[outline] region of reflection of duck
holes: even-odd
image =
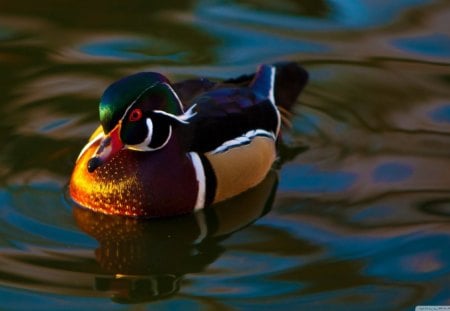
[[[274,171],[270,171],[266,178],[256,187],[232,199],[194,214],[174,218],[148,221],[102,214],[81,208],[74,208],[74,216],[80,228],[99,241],[99,247],[96,251],[96,258],[102,268],[105,272],[114,274],[110,277],[100,276],[96,278],[96,288],[101,291],[109,291],[113,293],[115,300],[126,302],[136,302],[157,299],[176,293],[179,289],[182,276],[189,273],[202,271],[205,267],[216,260],[224,250],[218,243],[232,233],[250,224],[268,211],[272,205],[278,177]]]
[[[87,208],[109,214],[149,217],[172,216],[191,212],[234,196],[256,185],[263,180],[276,158],[275,144],[281,123],[279,108],[289,109],[294,103],[307,81],[308,74],[295,63],[282,63],[274,65],[261,65],[255,75],[244,76],[221,83],[214,83],[205,79],[195,79],[172,84],[162,75],[150,72],[135,74],[113,83],[103,94],[100,105],[100,120],[101,124],[81,153],[70,182],[70,194],[75,201]]]

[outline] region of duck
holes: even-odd
[[[99,110],[100,125],[92,134],[78,156],[69,183],[69,195],[76,204],[98,213],[139,218],[153,218],[170,217],[193,213],[236,196],[256,186],[263,181],[277,158],[277,149],[282,121],[282,112],[290,111],[308,80],[308,72],[296,62],[282,62],[273,64],[262,64],[252,73],[221,81],[214,81],[201,77],[173,83],[163,74],[155,72],[139,72],[120,79],[107,87],[100,99]]]

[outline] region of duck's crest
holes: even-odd
[[[179,115],[183,114],[183,107],[181,102],[178,96],[169,83],[164,82],[149,86],[139,97],[137,101],[141,100],[147,102],[148,108],[155,111],[162,111],[174,115]]]

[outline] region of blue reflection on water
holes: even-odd
[[[389,162],[378,165],[375,169],[373,173],[373,177],[375,181],[380,182],[398,182],[403,181],[409,178],[413,173],[413,169],[411,166],[404,163],[394,162]]]
[[[334,9],[331,19],[336,20],[341,27],[349,28],[372,27],[384,24],[396,19],[400,13],[404,13],[407,8],[411,8],[431,2],[430,0],[398,0],[394,1],[386,0],[373,1],[361,0],[331,0],[331,5]]]
[[[354,173],[339,171],[321,171],[313,165],[309,164],[286,164],[281,172],[279,189],[283,191],[319,192],[328,193],[340,192],[346,190],[354,184],[358,177]]]
[[[72,216],[69,209],[65,210],[61,209],[62,205],[61,188],[55,185],[47,185],[37,184],[32,186],[16,187],[10,187],[6,190],[0,188],[0,215],[5,225],[0,228],[0,232],[4,230],[3,237],[7,238],[8,243],[12,243],[18,248],[22,249],[26,248],[28,243],[36,243],[45,244],[50,243],[54,246],[71,244],[81,246],[94,247],[98,244],[94,239],[79,231],[72,223]],[[38,215],[47,214],[55,217],[47,217],[44,222]],[[46,207],[45,211],[38,210],[35,206]],[[70,223],[63,223],[68,219]]]
[[[344,311],[358,311],[363,310],[367,311],[394,310],[391,305],[400,305],[402,300],[408,299],[411,295],[411,288],[394,287],[371,284],[363,286],[331,290],[322,292],[318,291],[310,292],[296,296],[285,296],[267,303],[263,300],[253,300],[251,301],[239,300],[232,304],[236,310],[255,310],[262,311],[285,310],[291,311],[304,310],[321,310]],[[387,307],[387,302],[389,302],[389,307]]]
[[[434,33],[434,34],[423,36],[416,36],[409,38],[404,38],[395,40],[394,45],[404,50],[420,54],[427,56],[438,57],[448,59],[448,55],[450,55],[450,36],[440,33]]]
[[[258,10],[250,10],[242,6],[236,5],[222,5],[215,4],[211,5],[199,6],[196,11],[198,18],[197,22],[202,30],[211,33],[213,37],[220,38],[220,44],[214,49],[221,62],[237,64],[242,63],[247,65],[266,61],[266,59],[282,54],[286,55],[299,53],[303,52],[316,53],[324,52],[330,49],[327,45],[303,39],[303,41],[293,36],[286,36],[274,31],[278,27],[292,29],[298,28],[298,25],[302,23],[302,17],[281,15],[274,13],[269,13]],[[254,24],[259,27],[248,27],[249,24]]]
[[[150,55],[149,51],[145,52],[145,50],[150,50],[156,44],[150,40],[134,38],[114,38],[116,39],[99,40],[85,43],[79,47],[79,50],[84,53],[91,56],[98,57],[114,58],[122,60],[127,60],[131,61],[138,60],[169,60],[178,61],[183,57],[183,53],[178,53],[159,55]],[[161,51],[161,45],[160,43],[156,49],[157,51]],[[142,50],[142,53],[137,51]]]
[[[305,135],[312,134],[316,132],[319,127],[320,120],[319,117],[313,114],[302,114],[295,118],[294,122],[293,123],[293,128],[297,133]]]
[[[217,273],[192,276],[193,285],[184,289],[184,293],[190,293],[194,295],[200,293],[204,296],[227,298],[231,299],[273,297],[283,296],[297,291],[306,286],[300,282],[287,280],[281,280],[274,277],[275,276],[295,268],[304,261],[302,257],[290,257],[281,255],[274,253],[257,253],[250,251],[230,251],[225,255],[211,265],[210,270]]]
[[[403,240],[403,243],[397,247],[390,248],[388,257],[385,252],[380,252],[378,256],[372,256],[369,260],[369,264],[366,273],[370,275],[374,275],[384,277],[391,279],[407,281],[426,281],[437,277],[440,275],[447,275],[450,271],[448,260],[450,256],[450,250],[443,245],[450,245],[450,236],[435,234],[418,238],[412,238],[408,241]]]
[[[215,48],[215,52],[221,62],[231,62],[234,64],[242,63],[246,65],[263,62],[270,58],[280,54],[293,54],[303,52],[315,53],[324,52],[330,49],[326,45],[304,40],[285,38],[275,35],[271,36],[270,34],[252,29],[250,30],[245,28],[212,22],[203,21],[201,24],[204,31],[211,32],[214,37],[221,38],[219,47]]]
[[[443,123],[450,123],[450,104],[446,104],[448,105],[441,106],[434,110],[430,113],[430,117],[436,122]]]
[[[393,207],[385,204],[374,204],[372,205],[367,205],[367,208],[361,209],[354,212],[351,216],[351,221],[358,222],[362,222],[370,220],[371,221],[381,221],[385,219],[390,219],[388,218],[392,215],[392,211]]]
[[[407,9],[433,2],[430,0],[401,0],[393,1],[383,0],[379,1],[355,0],[346,1],[338,0],[329,0],[330,11],[330,15],[324,19],[282,14],[261,10],[256,10],[234,3],[228,3],[224,6],[221,1],[217,1],[213,4],[204,2],[197,8],[197,12],[216,19],[224,18],[238,20],[247,24],[263,24],[272,27],[278,27],[301,31],[308,30],[322,30],[355,29],[373,27],[388,23],[396,18]]]
[[[166,301],[156,302],[153,307],[155,308],[149,308],[149,309],[165,311],[180,310],[187,310],[185,311],[194,310],[198,310],[199,308],[198,302],[194,300],[185,298],[178,297],[180,298]]]
[[[20,214],[11,212],[7,217],[3,217],[3,220],[18,227],[25,231],[21,232],[23,233],[44,239],[51,239],[53,243],[58,242],[65,246],[69,240],[71,244],[76,245],[83,245],[90,244],[90,246],[96,246],[95,241],[78,231],[71,231],[66,228],[64,229],[55,225],[51,225],[40,222],[28,217],[26,217]],[[17,246],[20,243],[13,243]]]
[[[0,288],[1,306],[3,310],[68,310],[66,311],[75,310],[123,310],[124,307],[113,302],[109,298],[91,297],[82,297],[67,295],[48,294],[42,292],[38,293],[29,291],[22,289]]]
[[[213,30],[216,36],[222,37],[223,46],[221,46],[215,51],[223,62],[231,62],[234,64],[243,63],[247,65],[251,62],[263,62],[267,59],[274,57],[280,53],[287,54],[293,54],[302,52],[307,53],[315,53],[324,52],[328,50],[325,45],[305,41],[293,40],[289,40],[284,38],[270,37],[265,34],[258,33],[252,31],[248,32],[241,29],[220,29],[220,26],[213,29],[208,26],[208,30]]]
[[[239,277],[227,280],[220,278],[214,277],[197,284],[192,288],[193,294],[198,293],[202,293],[203,296],[210,296],[218,298],[231,298],[236,299],[243,298],[247,298],[251,299],[256,298],[264,298],[275,297],[289,294],[298,291],[303,286],[300,282],[278,281],[266,276],[261,277],[257,276],[250,276],[246,278],[239,278]]]
[[[45,124],[42,125],[38,130],[38,132],[44,133],[49,132],[51,132],[60,128],[72,122],[73,120],[69,118],[54,118],[49,122]]]
[[[340,233],[333,227],[327,228],[308,221],[283,218],[266,218],[259,219],[257,223],[267,226],[278,228],[290,234],[300,240],[312,241],[316,245],[323,245],[331,258],[347,259],[348,258],[354,259],[369,257],[377,253],[385,254],[391,249],[397,249],[402,246],[408,233],[404,235],[400,234],[397,236],[383,237],[385,236],[349,234]]]

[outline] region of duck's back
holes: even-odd
[[[225,146],[223,145],[233,141],[242,140],[242,143],[256,136],[265,136],[275,138],[279,120],[278,113],[271,102],[266,98],[259,97],[251,88],[221,88],[206,93],[198,97],[193,100],[195,115],[188,121],[192,131],[192,140],[190,144],[190,150],[198,152],[210,152]]]

